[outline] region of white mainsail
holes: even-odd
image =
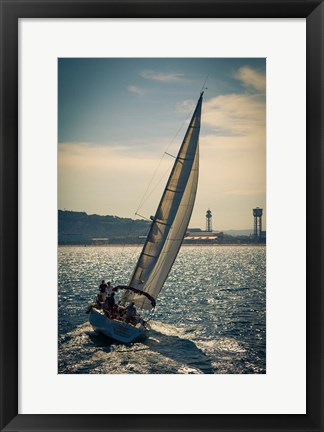
[[[178,253],[187,229],[193,209],[197,189],[199,164],[199,136],[201,119],[202,91],[184,138],[151,226],[149,233],[134,271],[128,285],[146,292],[156,299],[169,273]],[[153,304],[145,297],[128,291],[123,301],[132,301],[141,309],[151,309]]]

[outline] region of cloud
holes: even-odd
[[[140,72],[140,76],[145,79],[147,79],[162,82],[177,82],[182,81],[184,77],[182,74],[176,73],[169,73],[161,72],[150,70],[144,70]]]
[[[127,90],[132,93],[136,94],[140,96],[142,96],[148,93],[148,90],[142,88],[137,86],[131,85],[127,87]]]
[[[256,90],[260,92],[265,92],[266,86],[266,78],[265,73],[262,73],[256,70],[246,66],[238,69],[238,70],[234,75],[234,77],[242,82],[245,87],[250,88]]]
[[[168,137],[158,138],[151,138],[151,137],[144,139],[141,137],[125,140],[119,140],[99,142],[95,141],[91,142],[60,142],[58,145],[58,150],[62,157],[66,155],[73,156],[88,154],[102,152],[108,155],[113,155],[119,158],[130,157],[134,159],[141,158],[150,158],[161,157],[165,149],[169,147],[170,143]]]
[[[245,136],[265,133],[265,101],[263,96],[256,94],[230,94],[228,95],[221,95],[206,101],[203,107],[203,122],[211,128],[214,134],[221,136]]]
[[[192,112],[195,106],[195,102],[192,100],[185,100],[176,104],[176,112],[182,114],[188,114]]]

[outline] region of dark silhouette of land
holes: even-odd
[[[67,244],[71,245],[76,244],[101,244],[134,243],[138,243],[142,241],[141,237],[146,237],[150,226],[150,222],[145,220],[133,220],[129,218],[122,218],[115,216],[111,216],[89,215],[84,212],[64,211],[58,210],[58,243],[61,245]]]
[[[95,245],[118,244],[133,244],[144,243],[149,230],[151,222],[143,219],[137,219],[123,218],[109,215],[103,216],[94,214],[90,215],[84,212],[67,211],[58,210],[58,245]],[[261,239],[257,239],[250,234],[246,234],[251,230],[232,231],[225,231],[220,240],[217,240],[217,244],[263,244],[266,242],[265,238]],[[192,244],[201,244],[198,242]],[[190,243],[185,241],[184,243]]]

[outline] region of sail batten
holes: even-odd
[[[199,138],[202,100],[201,94],[175,161],[166,186],[151,225],[150,230],[134,271],[128,285],[147,293],[156,300],[159,293],[170,271],[178,253],[189,223],[195,199],[198,181],[199,159]],[[138,295],[134,292],[128,292],[123,301],[132,300],[139,307],[143,309],[151,309],[152,305],[147,297]]]

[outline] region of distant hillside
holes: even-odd
[[[59,209],[58,214],[58,244],[64,245],[117,244],[123,244],[127,243],[132,244],[144,242],[150,227],[150,221],[144,220],[136,220],[109,215],[105,216],[95,215],[97,214],[89,215],[84,212],[64,211]],[[254,230],[230,230],[224,231],[224,236],[221,242],[227,244],[250,243],[256,242],[252,237],[247,238]],[[191,229],[191,231],[197,231],[197,229]]]
[[[150,226],[150,222],[143,220],[133,220],[129,218],[123,218],[112,216],[89,215],[84,212],[64,211],[58,210],[58,240],[59,244],[90,244],[104,242],[114,243],[123,242],[135,243],[139,241],[139,236],[146,236]]]

